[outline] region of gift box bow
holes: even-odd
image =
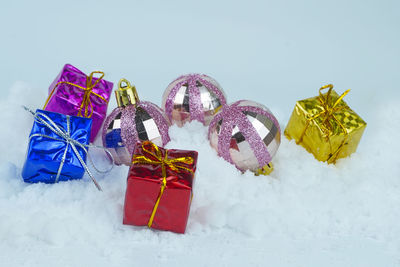
[[[342,110],[348,106],[346,105],[340,105],[342,99],[350,92],[350,88],[343,93],[334,102],[331,96],[331,93],[333,89],[332,83],[327,85],[323,86],[319,89],[319,95],[318,99],[320,104],[319,109],[314,115],[308,116],[306,124],[297,142],[297,144],[301,143],[303,138],[310,123],[318,118],[322,117],[321,129],[328,142],[333,132],[334,125],[333,127],[332,121],[335,121],[337,125],[339,125],[341,131],[344,133],[345,137],[340,146],[336,150],[331,153],[331,158],[339,153],[339,152],[346,142],[348,137],[348,132],[346,128],[342,123],[334,114]],[[324,96],[323,91],[323,90],[328,89],[328,91]]]
[[[171,185],[178,188],[192,189],[182,182],[180,178],[175,175],[171,175],[167,177],[167,168],[172,171],[177,173],[184,172],[195,173],[190,167],[194,162],[193,157],[186,156],[184,157],[170,158],[168,155],[168,151],[166,148],[164,156],[162,150],[158,146],[153,143],[149,141],[144,141],[141,145],[143,155],[139,154],[134,154],[132,164],[142,164],[146,165],[148,164],[152,165],[161,166],[162,176],[161,178],[154,178],[151,180],[158,180],[161,186],[160,191],[154,206],[147,226],[151,228],[159,203],[167,185]]]
[[[113,167],[114,163],[113,157],[111,153],[106,148],[99,146],[83,144],[76,140],[71,137],[70,128],[70,116],[66,115],[67,124],[66,130],[60,127],[49,117],[43,113],[39,112],[35,112],[24,106],[22,107],[33,115],[35,120],[42,124],[57,135],[59,136],[57,137],[37,133],[30,136],[30,139],[37,137],[42,137],[59,141],[65,142],[67,146],[71,146],[72,150],[87,173],[99,191],[103,191],[100,186],[89,169],[83,158],[82,158],[77,149],[76,146],[79,146],[84,151],[88,158],[91,164],[96,171],[100,173],[109,173]],[[108,170],[102,171],[97,168],[94,163],[87,149],[91,147],[94,148],[99,148],[105,151],[108,155],[111,161],[111,166]],[[65,148],[57,173],[55,180],[55,182],[58,182],[60,176],[66,159],[68,149]]]
[[[81,89],[84,91],[83,99],[78,112],[77,116],[83,116],[87,118],[91,118],[93,114],[93,105],[91,99],[91,94],[97,97],[106,103],[109,103],[104,97],[94,92],[93,93],[93,89],[100,83],[104,76],[104,72],[98,71],[92,71],[88,77],[82,71],[81,73],[86,76],[86,87],[73,83],[65,81],[61,81],[57,83],[51,91],[45,103],[44,110],[51,98],[58,86],[65,84]],[[92,77],[96,74],[100,74],[100,77],[96,78]],[[89,112],[90,109],[90,114]],[[83,111],[83,115],[82,114]]]

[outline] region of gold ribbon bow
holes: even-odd
[[[90,73],[90,74],[86,79],[86,87],[80,86],[80,85],[65,81],[61,81],[56,84],[49,95],[46,101],[43,109],[45,109],[52,96],[56,89],[59,85],[64,84],[70,85],[81,89],[84,91],[83,99],[77,115],[78,116],[82,116],[82,109],[83,111],[84,109],[84,114],[83,116],[89,118],[93,115],[93,105],[90,98],[91,94],[95,95],[96,96],[102,100],[107,103],[108,102],[105,98],[98,94],[92,91],[95,86],[101,81],[104,76],[104,72],[98,71],[94,71]],[[93,75],[96,74],[100,74],[102,75],[96,79],[98,80],[93,81]],[[89,112],[89,105],[90,107],[90,115]]]
[[[133,164],[142,164],[161,165],[162,169],[162,181],[160,191],[155,204],[148,223],[148,227],[151,228],[158,206],[167,184],[166,169],[166,165],[172,170],[179,172],[179,170],[185,170],[192,173],[194,172],[191,169],[178,164],[180,163],[189,164],[193,164],[193,157],[168,158],[168,151],[167,149],[163,158],[161,151],[158,146],[153,143],[149,141],[144,141],[142,144],[142,148],[145,153],[152,157],[152,158],[145,155],[133,155]],[[151,151],[145,147],[150,146]],[[156,152],[154,154],[151,150],[153,150]]]
[[[330,96],[333,89],[332,83],[327,85],[323,86],[319,90],[319,100],[321,104],[322,110],[317,114],[313,116],[308,118],[306,125],[299,139],[296,143],[298,144],[301,143],[307,129],[311,122],[317,118],[323,116],[322,124],[324,127],[323,131],[326,137],[328,142],[330,142],[330,136],[332,132],[332,128],[331,119],[335,120],[342,130],[345,135],[344,139],[337,149],[329,155],[328,162],[335,162],[338,154],[346,142],[348,137],[348,133],[347,130],[341,122],[337,118],[334,113],[338,112],[346,106],[338,106],[342,100],[350,91],[350,89],[346,90],[333,104]],[[322,91],[328,88],[330,88],[324,97]]]

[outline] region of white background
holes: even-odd
[[[207,1],[0,1],[0,76],[2,132],[0,178],[0,258],[6,266],[112,266],[142,266],[146,263],[163,266],[176,265],[197,266],[229,265],[290,266],[396,266],[400,264],[399,228],[400,182],[399,142],[400,6],[400,1]],[[100,197],[88,180],[54,185],[28,185],[23,183],[20,174],[32,119],[18,107],[21,103],[36,108],[44,104],[48,87],[65,63],[71,63],[86,72],[101,70],[106,73],[106,79],[116,82],[123,76],[137,85],[140,98],[160,104],[163,91],[170,82],[179,75],[194,72],[209,74],[223,86],[229,102],[244,99],[256,100],[271,108],[284,129],[296,100],[316,95],[318,87],[332,82],[339,93],[349,88],[353,89],[345,99],[350,106],[369,123],[357,153],[333,166],[318,162],[301,148],[283,138],[281,147],[275,159],[276,170],[271,177],[256,178],[250,174],[241,175],[232,166],[215,156],[206,141],[206,129],[195,123],[183,129],[171,128],[172,141],[168,146],[195,149],[200,152],[196,189],[186,235],[180,235],[122,226],[121,221],[126,168],[116,168],[110,177],[100,177],[100,183],[108,190]],[[112,101],[108,112],[116,105]]]
[[[7,89],[17,80],[29,82],[32,86],[45,89],[64,64],[68,62],[88,72],[97,68],[105,71],[110,80],[117,81],[122,76],[134,81],[143,99],[152,99],[160,103],[160,95],[169,82],[181,74],[195,72],[210,74],[222,84],[232,102],[242,98],[256,99],[263,98],[262,102],[269,106],[283,105],[288,113],[294,101],[314,92],[322,84],[332,82],[341,91],[350,88],[354,89],[349,96],[355,109],[379,96],[398,94],[398,78],[400,67],[400,15],[400,3],[396,1],[212,1],[2,1],[0,8],[1,47],[0,84]]]

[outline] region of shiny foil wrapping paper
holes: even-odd
[[[190,157],[194,160],[191,164],[179,163],[182,166],[191,170],[191,172],[182,169],[176,170],[166,166],[166,186],[160,199],[151,227],[155,229],[171,231],[179,233],[184,233],[186,228],[193,191],[193,185],[196,168],[198,153],[195,151],[168,149],[168,158],[173,159],[185,157]],[[124,209],[123,223],[129,225],[144,226],[148,225],[155,204],[160,195],[160,190],[163,178],[161,165],[143,164],[136,163],[131,165],[128,175]],[[141,145],[137,145],[134,155],[145,155],[151,159],[155,159],[146,153],[143,149]],[[165,159],[166,149],[160,148],[162,155]]]
[[[156,105],[150,102],[145,101],[141,101],[135,105],[129,105],[125,107],[117,107],[107,118],[103,126],[102,134],[103,142],[103,146],[108,148],[113,155],[115,164],[119,165],[124,164],[130,166],[132,159],[131,159],[135,146],[138,141],[144,141],[149,140],[159,146],[164,146],[169,142],[170,138],[168,132],[170,122],[161,109]]]
[[[61,113],[67,115],[77,116],[84,97],[85,91],[78,87],[67,84],[60,84],[53,93],[44,110]],[[113,83],[103,79],[91,90],[95,93],[103,97],[106,101],[103,100],[93,94],[90,95],[90,100],[92,105],[87,108],[94,110],[91,118],[93,122],[90,140],[92,142],[94,141],[102,125],[106,116],[108,104],[113,87]],[[49,89],[49,95],[58,82],[69,82],[86,88],[87,78],[86,74],[70,64],[66,64],[50,86]],[[93,78],[94,83],[98,78]]]
[[[226,99],[223,91],[220,85],[212,78],[203,74],[188,74],[180,77],[170,83],[164,93],[163,97],[162,106],[172,123],[174,123],[181,127],[187,122],[194,120],[200,121],[205,125],[209,125],[213,117],[222,106],[226,104]]]
[[[58,181],[63,181],[82,178],[84,174],[84,169],[73,150],[71,146],[67,146],[66,142],[41,136],[30,137],[27,153],[27,157],[22,170],[22,176],[25,182],[32,183],[40,182],[49,183],[54,183],[65,151],[67,148],[65,161]],[[89,118],[70,116],[70,137],[80,143],[88,145],[92,124],[92,120]],[[60,137],[40,122],[34,121],[30,136],[37,134],[46,135],[60,140]],[[65,115],[48,111],[38,110],[38,112],[45,114],[62,129],[67,130],[67,120]],[[78,146],[76,148],[83,160],[86,161],[86,154],[82,148]]]
[[[219,155],[242,171],[250,170],[254,172],[268,164],[276,153],[280,144],[281,133],[279,123],[270,111],[264,106],[256,102],[245,100],[241,100],[223,108],[214,118],[209,127],[208,137],[210,141],[211,146],[217,151]]]
[[[328,122],[325,121],[325,116],[322,115],[308,122],[308,120],[324,111],[324,107],[321,103],[321,96],[318,96],[298,101],[297,101],[290,119],[284,133],[289,139],[293,139],[308,151],[314,155],[317,160],[333,163],[340,158],[346,157],[355,152],[360,140],[366,126],[366,122],[358,115],[342,100],[338,104],[339,110],[333,114],[336,118],[330,117]],[[331,104],[338,100],[339,96],[333,89],[328,100]],[[340,123],[345,127],[345,131],[341,128]],[[329,130],[324,124],[329,123]],[[326,97],[327,93],[322,95]]]

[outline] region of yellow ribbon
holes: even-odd
[[[107,103],[108,102],[105,98],[98,94],[92,91],[95,86],[101,81],[104,76],[104,72],[98,71],[92,71],[88,77],[87,75],[86,83],[86,87],[80,86],[80,85],[65,81],[61,81],[56,84],[49,95],[46,101],[43,109],[45,109],[52,96],[56,89],[59,85],[64,84],[70,85],[81,89],[84,90],[84,94],[82,102],[77,115],[82,117],[82,110],[84,110],[84,117],[90,118],[93,114],[93,105],[90,98],[91,94],[95,95],[96,96],[102,100]],[[101,75],[97,80],[93,82],[93,75],[95,74],[101,74]],[[90,107],[90,114],[88,114],[89,112],[89,105]]]
[[[151,158],[144,155],[133,155],[133,159],[132,164],[142,164],[161,165],[162,169],[162,173],[163,179],[161,185],[160,192],[158,196],[154,206],[148,223],[148,227],[151,228],[158,206],[167,184],[166,173],[166,165],[172,170],[177,171],[181,170],[185,170],[194,173],[191,169],[181,165],[178,163],[193,164],[193,157],[168,158],[168,151],[167,149],[163,158],[161,151],[158,146],[153,143],[149,141],[144,141],[142,144],[142,148],[144,152],[152,156],[155,159],[151,159]],[[150,148],[156,152],[154,153],[150,150],[146,148],[148,146],[152,147]]]
[[[334,114],[344,108],[344,106],[337,106],[342,100],[350,91],[350,89],[346,90],[334,103],[330,103],[330,95],[333,89],[332,83],[327,85],[323,86],[319,89],[319,100],[321,104],[322,111],[315,115],[307,119],[306,125],[299,139],[296,143],[298,144],[301,143],[307,129],[310,123],[317,118],[324,115],[322,125],[326,128],[322,130],[326,133],[327,142],[330,142],[330,135],[332,132],[332,125],[330,120],[334,119],[343,131],[345,135],[344,139],[337,149],[328,157],[328,162],[335,162],[338,154],[346,142],[348,137],[348,133],[346,128],[343,125],[336,117]],[[325,96],[323,95],[322,90],[329,88],[329,89]]]

